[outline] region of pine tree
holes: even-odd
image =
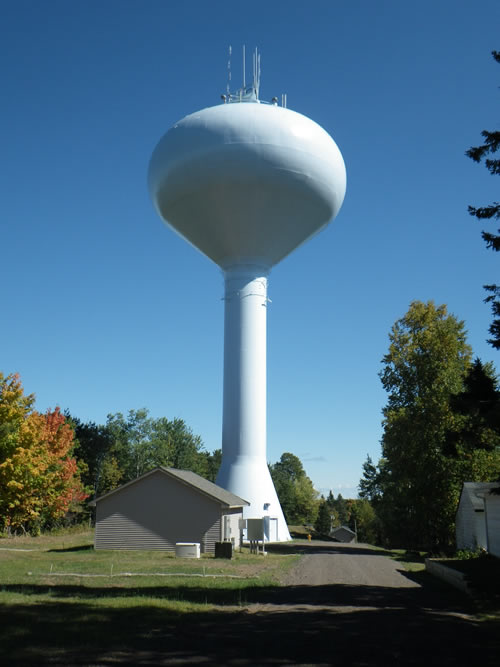
[[[491,131],[484,130],[481,134],[485,142],[479,146],[470,148],[465,154],[479,164],[484,158],[484,165],[492,175],[500,175],[500,159],[488,157],[497,153],[500,148],[500,131]],[[500,349],[500,285],[490,284],[483,287],[489,294],[484,302],[491,303],[493,321],[489,328],[492,338],[487,341],[496,349]],[[496,201],[484,207],[477,207],[469,206],[469,213],[479,220],[489,220],[493,219],[500,220],[500,203]],[[482,236],[488,248],[500,252],[500,228],[497,234],[483,231]],[[493,51],[492,55],[495,61],[500,63],[500,52]]]
[[[331,526],[331,511],[327,502],[324,498],[322,498],[319,505],[318,514],[315,525],[316,530],[320,535],[327,536],[330,534]]]

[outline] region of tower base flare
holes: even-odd
[[[219,486],[228,490],[249,502],[250,506],[243,508],[243,519],[270,517],[272,526],[269,541],[283,542],[291,540],[288,529],[266,461],[261,459],[247,456],[241,456],[231,461],[223,459],[216,481]]]

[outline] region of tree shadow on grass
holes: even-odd
[[[247,605],[253,600],[256,606],[193,612],[172,611],[150,602],[124,606],[96,604],[91,601],[104,596],[113,598],[142,596],[212,602],[225,597],[228,593],[222,589],[180,586],[173,588],[92,588],[73,586],[54,586],[51,594],[60,598],[79,596],[79,601],[51,600],[30,604],[29,596],[44,593],[45,586],[3,586],[4,590],[26,594],[26,603],[0,605],[0,654],[7,664],[38,665],[48,664],[81,665],[141,664],[232,665],[418,665],[456,666],[476,662],[480,656],[481,666],[497,665],[500,637],[484,624],[479,624],[463,613],[463,598],[432,595],[418,588],[398,589],[364,586],[332,585],[318,587],[296,586],[289,589],[253,588],[245,592]]]
[[[322,586],[284,586],[254,585],[242,589],[228,588],[209,579],[190,582],[173,581],[160,586],[124,586],[121,579],[111,586],[64,584],[2,585],[2,591],[22,595],[22,602],[0,605],[0,663],[25,665],[143,665],[319,665],[395,665],[455,667],[479,661],[486,667],[497,665],[500,652],[500,634],[497,629],[475,620],[471,601],[462,594],[429,577],[428,573],[401,573],[421,586],[399,588],[334,584]],[[383,555],[383,551],[356,545],[304,544],[307,553],[357,553]],[[166,600],[201,604],[199,611],[174,611],[166,605]],[[297,553],[296,545],[288,545],[288,553]],[[216,610],[205,608],[205,604],[218,606]]]
[[[392,556],[392,552],[362,544],[352,543],[344,543],[333,541],[320,541],[312,540],[311,542],[303,540],[299,542],[295,542],[272,543],[266,546],[266,552],[277,554],[299,554],[304,555],[311,554],[340,554],[359,555]]]
[[[84,601],[106,599],[114,600],[145,598],[167,601],[224,606],[271,605],[278,607],[296,606],[321,607],[374,607],[379,608],[399,606],[415,608],[422,606],[432,607],[436,611],[474,613],[473,602],[463,594],[425,572],[417,573],[401,572],[402,575],[420,585],[412,588],[338,584],[318,585],[298,585],[278,586],[257,583],[243,588],[231,586],[214,586],[213,579],[207,577],[205,585],[203,578],[186,584],[173,579],[161,586],[146,585],[142,586],[124,585],[124,578],[117,578],[115,585],[96,586],[54,583],[40,584],[3,584],[0,589],[5,593],[14,593],[25,596],[49,596],[53,599]],[[126,584],[134,582],[132,577]]]
[[[89,552],[94,552],[94,544],[89,544],[87,545],[81,545],[63,548],[57,548],[49,549],[47,553],[63,553],[78,552],[82,552],[86,551]]]

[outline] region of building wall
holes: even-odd
[[[500,495],[490,494],[485,498],[488,536],[488,552],[500,558]]]
[[[214,551],[216,541],[221,541],[221,505],[179,481],[158,471],[97,502],[95,544],[96,549],[161,549],[174,552],[176,542],[200,542],[201,553]]]
[[[240,535],[239,520],[243,517],[242,509],[238,508],[239,509],[233,508],[224,511],[227,518],[227,527],[229,531],[228,535],[224,536],[223,532],[222,538],[226,537],[230,542],[231,540],[236,548],[240,546]]]
[[[347,543],[353,543],[356,539],[356,535],[351,531],[343,527],[340,527],[331,532],[331,536],[336,540],[340,542]]]
[[[478,548],[486,548],[486,536],[485,515],[484,511],[475,511],[472,501],[468,492],[464,490],[461,495],[459,505],[456,516],[456,541],[457,549],[469,549],[474,550]]]

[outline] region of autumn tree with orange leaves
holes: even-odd
[[[36,530],[65,515],[72,506],[84,500],[87,496],[82,486],[76,461],[72,454],[74,443],[74,432],[59,409],[42,414],[33,409],[34,394],[25,395],[19,376],[15,374],[5,376],[0,372],[0,527],[9,532],[19,530]]]

